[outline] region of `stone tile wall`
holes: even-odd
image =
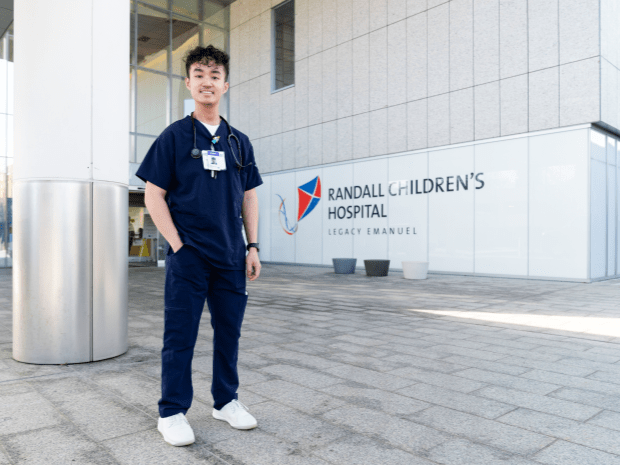
[[[296,50],[295,87],[271,93],[271,9],[282,0],[238,0],[231,5],[231,117],[233,124],[251,136],[262,172],[269,172],[541,130],[603,120],[609,127],[620,128],[619,95],[620,33],[617,26],[620,10],[615,0],[588,0],[296,0],[295,46]]]

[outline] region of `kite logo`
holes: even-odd
[[[294,225],[290,225],[286,212],[285,201],[286,200],[279,195],[275,194],[280,198],[279,215],[280,224],[285,232],[289,235],[293,235],[298,229],[299,221],[307,216],[317,205],[321,198],[321,184],[320,177],[318,176],[305,184],[298,187],[298,211],[297,220]]]

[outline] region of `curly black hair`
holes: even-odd
[[[225,79],[228,80],[229,70],[229,55],[225,52],[211,45],[206,46],[208,47],[202,47],[198,46],[188,52],[185,58],[186,74],[189,79],[190,68],[193,64],[198,63],[208,65],[208,63],[213,62],[217,65],[225,66]]]

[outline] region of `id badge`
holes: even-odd
[[[202,154],[204,169],[207,170],[218,171],[222,171],[226,170],[226,163],[225,152],[203,150]]]

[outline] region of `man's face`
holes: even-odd
[[[225,81],[225,68],[221,65],[216,65],[213,61],[208,64],[196,63],[191,65],[189,76],[191,77],[185,79],[186,87],[190,92],[197,105],[211,106],[219,104],[222,95],[228,91],[229,83]]]

